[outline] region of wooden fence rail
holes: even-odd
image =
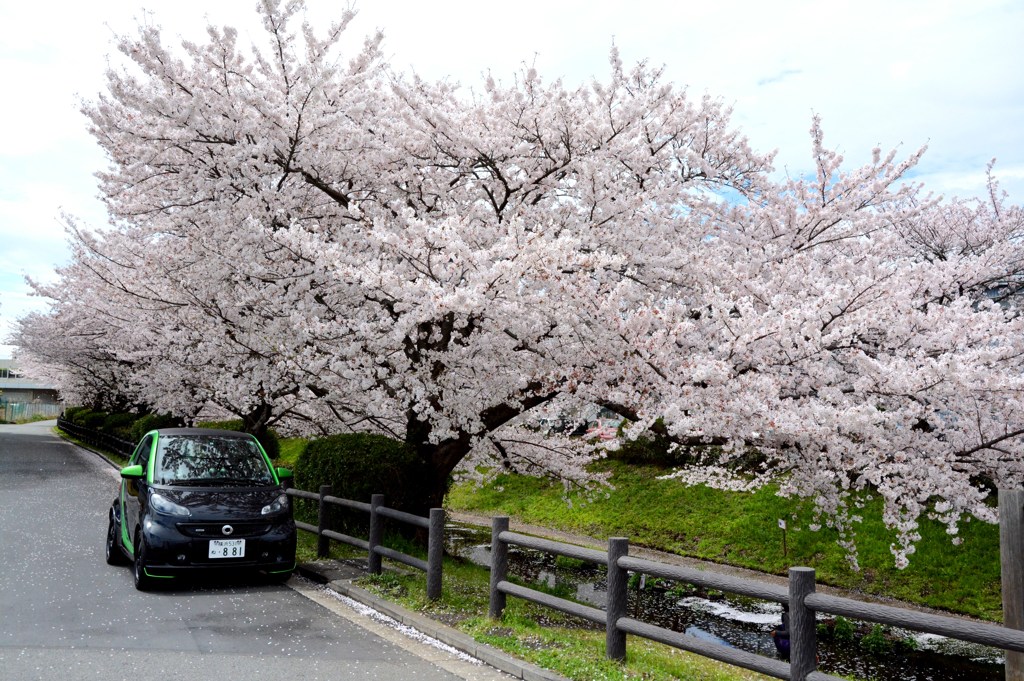
[[[322,485],[318,493],[289,488],[286,492],[289,496],[317,501],[318,507],[318,525],[296,521],[296,528],[318,535],[318,557],[326,557],[329,552],[329,541],[333,540],[360,548],[368,552],[368,571],[373,574],[380,574],[382,570],[381,559],[385,557],[427,573],[427,597],[432,600],[440,598],[442,591],[442,577],[445,510],[438,508],[431,508],[427,517],[418,516],[384,506],[384,494],[373,494],[370,503],[362,502],[331,496],[331,485]],[[428,530],[428,542],[427,561],[398,551],[383,545],[383,524],[387,518]],[[370,517],[369,538],[364,540],[328,529],[328,508],[333,505],[368,513]]]
[[[528,536],[509,531],[509,518],[503,516],[492,519],[492,539],[489,613],[492,618],[501,619],[509,595],[605,625],[606,629],[606,654],[611,659],[624,659],[626,654],[626,634],[639,636],[777,678],[795,681],[842,681],[836,677],[817,671],[816,612],[838,615],[929,633],[1017,652],[1024,652],[1024,631],[992,624],[966,621],[958,618],[929,614],[816,593],[815,570],[804,567],[791,567],[787,587],[629,556],[627,538],[610,538],[607,552]],[[660,627],[626,616],[628,576],[630,572],[669,579],[783,604],[789,608],[790,657],[788,662],[740,650]],[[513,545],[605,565],[608,571],[607,603],[604,611],[509,582],[507,578],[509,545]]]
[[[124,458],[128,458],[134,450],[135,443],[95,429],[78,425],[69,420],[61,418],[57,420],[57,427],[83,442],[90,445],[119,455]]]

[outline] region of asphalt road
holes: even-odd
[[[107,566],[103,550],[108,508],[117,488],[117,473],[97,457],[54,436],[51,423],[0,427],[0,678],[4,681],[43,680],[131,679],[135,681],[214,680],[279,681],[368,679],[442,681],[508,679],[493,669],[383,630],[294,577],[288,585],[273,585],[250,579],[244,582],[198,581],[151,593],[135,591],[129,568]]]

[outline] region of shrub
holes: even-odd
[[[853,641],[855,637],[855,625],[849,620],[842,616],[837,616],[833,628],[833,634],[836,641],[849,643]]]
[[[87,407],[81,406],[76,406],[74,407],[67,407],[64,411],[64,418],[74,423],[78,423],[77,419],[80,415],[91,410]]]
[[[132,435],[131,429],[133,425],[139,418],[138,414],[126,413],[112,413],[106,415],[99,429],[123,440],[132,440]]]
[[[400,441],[383,436],[370,434],[339,434],[311,441],[296,462],[294,474],[296,488],[318,492],[320,485],[332,485],[332,495],[360,502],[369,502],[373,493],[384,493],[386,506],[413,513],[422,513],[426,504],[424,499],[426,469],[413,448]],[[367,514],[360,512],[347,512],[338,507],[331,507],[330,521],[340,531],[358,532],[366,526]]]
[[[201,428],[214,429],[244,432],[244,423],[242,419],[231,419],[233,420],[209,421],[198,422],[195,426]]]
[[[818,634],[821,639],[832,640],[847,645],[853,643],[857,638],[857,627],[852,621],[842,616],[838,616],[833,619],[829,619],[817,623],[816,628]]]
[[[692,456],[688,449],[679,447],[673,449],[668,438],[656,436],[652,438],[642,437],[635,440],[625,440],[617,450],[607,452],[609,458],[633,465],[646,465],[666,468],[684,465],[692,462]]]
[[[892,642],[893,646],[893,652],[903,655],[911,653],[919,649],[918,641],[912,637],[908,636],[897,639]]]
[[[73,422],[84,427],[99,430],[108,416],[105,412],[99,411],[85,410],[77,414]]]
[[[140,441],[145,434],[153,429],[179,427],[183,425],[182,419],[166,414],[148,414],[140,417],[133,423],[130,429],[130,439],[134,442]]]

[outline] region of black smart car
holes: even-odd
[[[286,468],[275,468],[253,435],[223,430],[177,428],[152,431],[144,436],[122,472],[119,492],[111,507],[106,544],[106,560],[110,565],[132,562],[136,589],[147,590],[157,583],[198,570],[237,570],[262,571],[275,579],[286,580],[295,567],[296,530],[290,502],[280,482],[292,476]]]

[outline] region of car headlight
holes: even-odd
[[[261,514],[264,515],[279,513],[288,509],[289,500],[287,494],[282,494],[273,501],[265,506],[261,510]]]
[[[189,509],[166,498],[158,493],[153,493],[150,499],[152,505],[155,510],[161,513],[178,516],[190,516],[191,514]]]

